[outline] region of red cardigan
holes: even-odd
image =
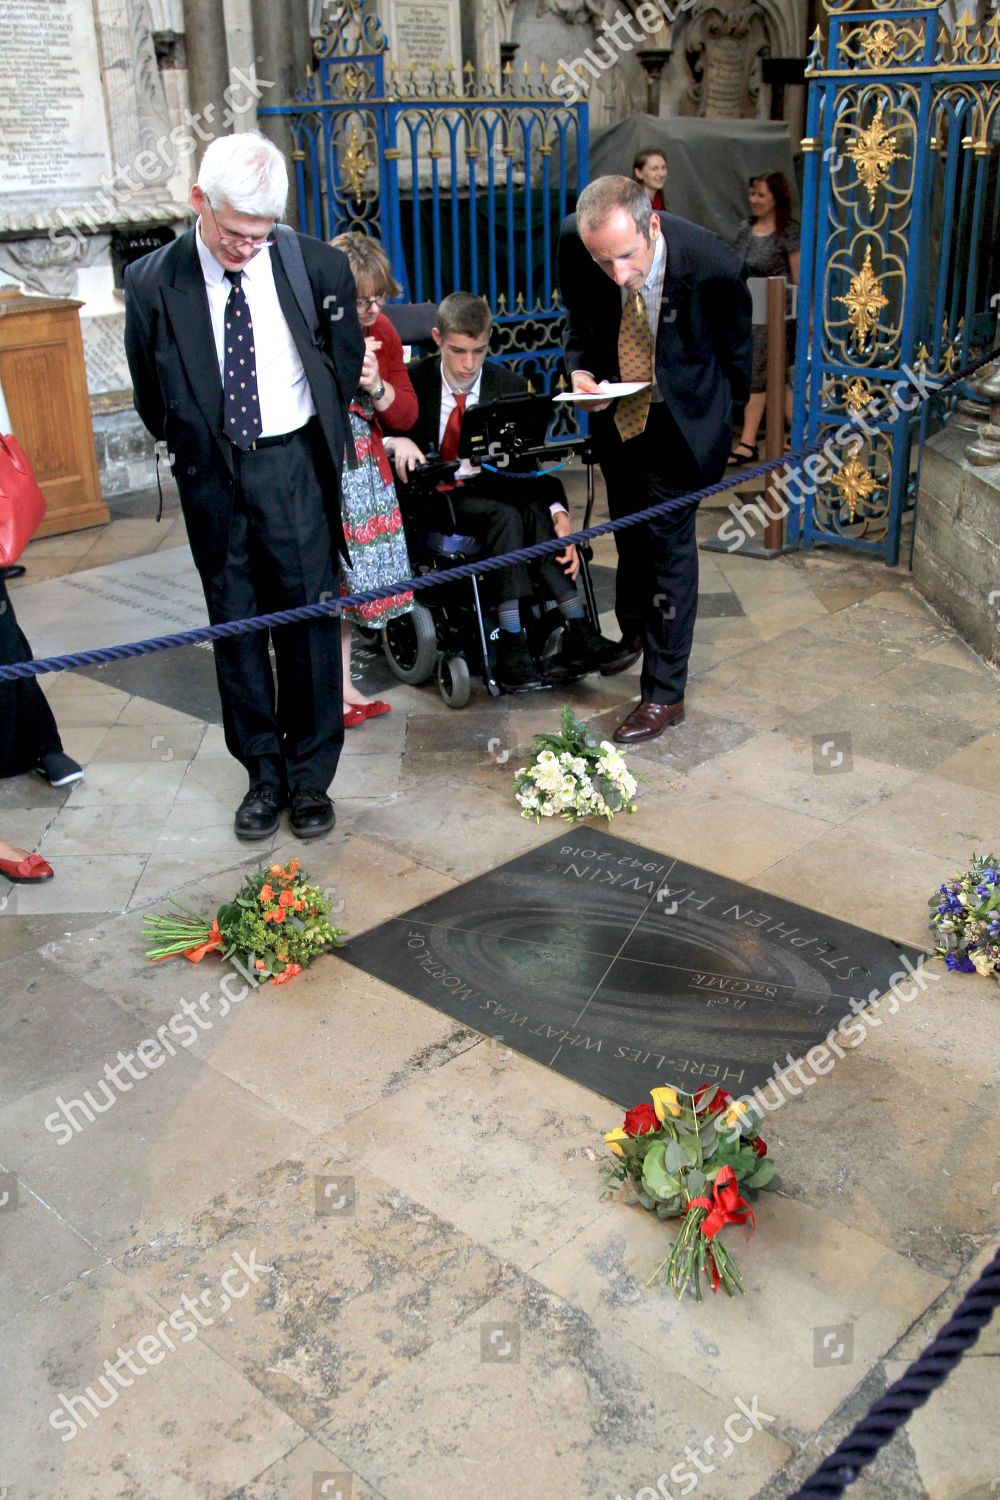
[[[404,363],[402,342],[394,326],[384,313],[380,313],[371,329],[364,330],[366,336],[382,342],[377,355],[379,371],[384,383],[393,385],[395,397],[390,406],[377,414],[382,429],[387,432],[404,433],[414,426],[418,415],[418,401]]]

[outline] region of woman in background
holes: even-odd
[[[342,565],[342,592],[354,594],[412,576],[391,466],[383,448],[383,433],[403,434],[414,425],[418,412],[417,399],[405,368],[401,339],[382,309],[386,301],[400,293],[383,247],[374,239],[356,231],[338,235],[330,244],[346,253],[356,282],[358,317],[366,336],[366,351],[357,393],[349,408],[357,465],[342,467],[343,519],[345,538],[352,560],[351,566]],[[382,700],[372,700],[359,693],[351,681],[351,643],[352,621],[376,630],[413,608],[413,594],[406,592],[345,610],[341,625],[345,727],[350,728],[390,711],[390,705]]]
[[[0,682],[0,778],[13,777],[33,770],[55,787],[60,788],[82,779],[84,774],[81,766],[65,754],[53,714],[36,676]],[[4,578],[0,576],[0,665],[11,665],[31,660],[33,655],[31,648],[17,622]]]
[[[761,277],[780,276],[797,286],[799,277],[800,245],[799,225],[791,216],[791,195],[788,181],[779,170],[750,178],[749,196],[750,216],[740,224],[732,248],[744,258],[748,276]],[[754,324],[752,332],[753,344],[751,395],[745,408],[742,433],[728,460],[729,466],[734,467],[753,461],[758,457],[758,433],[766,403],[767,363],[767,325]],[[794,322],[786,323],[789,369],[794,357]],[[791,417],[791,388],[786,385],[786,418]]]
[[[665,153],[660,148],[646,148],[637,154],[633,163],[632,174],[634,178],[643,184],[651,200],[651,205],[654,210],[668,210],[669,206],[665,196],[665,188],[668,172],[668,165]]]

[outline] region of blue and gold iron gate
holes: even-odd
[[[401,70],[389,60],[387,40],[370,0],[345,0],[320,43],[304,89],[293,103],[259,111],[290,120],[301,230],[325,238],[353,229],[374,235],[383,243],[408,302],[436,301],[459,287],[486,295],[495,315],[493,353],[525,374],[538,391],[561,386],[561,310],[554,284],[559,228],[588,172],[587,104],[570,105],[549,93],[544,63],[535,76],[526,64],[516,75],[509,62],[500,74],[445,63]],[[562,404],[558,432],[573,424],[575,407]]]
[[[939,0],[823,0],[830,19],[825,61],[818,29],[810,59],[801,271],[793,446],[817,439],[856,415],[866,440],[789,518],[789,540],[851,547],[897,563],[903,519],[915,505],[920,447],[929,425],[928,404],[913,401],[922,383],[950,373],[993,344],[1000,277],[1000,196],[996,150],[1000,130],[1000,15],[977,29],[968,11],[950,32],[940,14]]]

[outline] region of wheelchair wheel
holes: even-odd
[[[433,677],[438,655],[436,632],[432,615],[426,607],[416,602],[411,611],[390,621],[386,627],[383,643],[383,651],[393,674],[404,683],[418,686]]]
[[[461,709],[468,703],[471,695],[471,684],[468,666],[464,658],[458,655],[441,656],[437,670],[438,689],[443,700],[452,709]]]

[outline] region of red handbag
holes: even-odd
[[[8,566],[16,562],[40,525],[46,510],[45,498],[36,481],[29,461],[17,441],[10,435],[0,437],[0,566]]]

